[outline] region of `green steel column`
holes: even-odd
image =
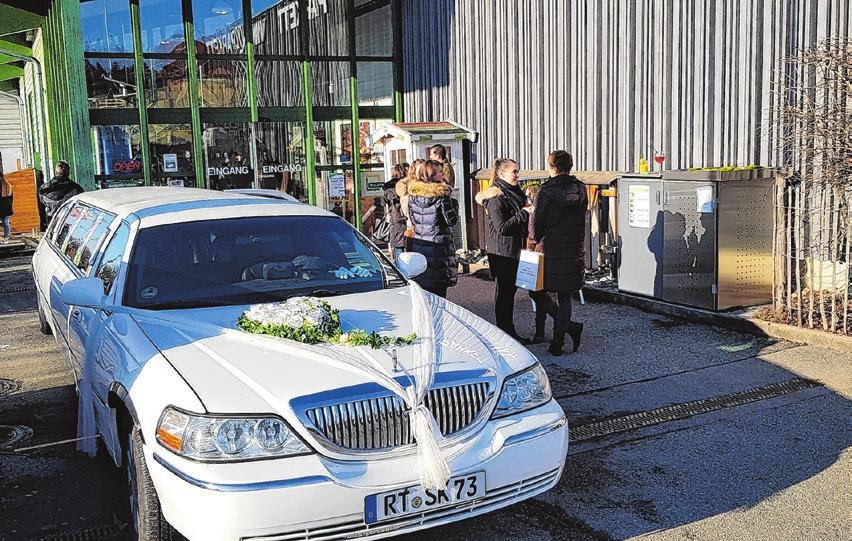
[[[304,136],[306,177],[305,182],[307,183],[309,204],[317,205],[317,182],[314,125],[313,116],[312,67],[308,58],[309,43],[308,36],[308,17],[307,12],[308,0],[298,0],[299,20],[303,22],[298,26],[300,45],[300,51],[303,59],[302,64],[302,78],[301,82],[305,107],[305,132]]]
[[[78,0],[60,0],[60,24],[63,30],[63,44],[62,53],[64,61],[68,99],[64,104],[68,111],[70,152],[74,155],[74,171],[78,183],[88,190],[96,188],[94,176],[95,171],[91,140],[91,127],[89,114],[87,86],[82,44],[80,4]]]
[[[394,95],[395,123],[403,122],[404,116],[404,101],[403,97],[404,81],[404,65],[403,22],[401,0],[392,0],[393,20],[394,20],[393,31],[394,84]]]
[[[247,60],[247,91],[248,99],[251,115],[251,122],[258,122],[257,88],[255,58],[255,49],[253,41],[253,35],[251,9],[251,0],[243,0],[243,20]]]
[[[203,153],[203,136],[200,113],[199,75],[194,36],[194,26],[191,0],[183,0],[184,18],[184,30],[187,54],[188,88],[191,112],[193,147],[196,181],[196,186],[200,188],[206,188],[206,180],[204,172]]]
[[[57,84],[56,65],[54,61],[54,44],[52,16],[52,9],[46,17],[42,30],[43,63],[44,79],[44,91],[43,102],[45,106],[45,122],[46,138],[48,145],[46,151],[50,157],[52,163],[57,163],[57,156],[61,155],[59,131],[59,122],[56,105],[58,97],[56,93]],[[46,171],[45,175],[48,180],[52,175],[53,171]]]
[[[354,59],[356,54],[356,32],[354,0],[347,0],[347,20],[349,35],[350,75],[350,96],[352,144],[353,182],[354,216],[356,229],[362,230],[361,188],[360,145],[360,128],[359,105],[357,82],[357,63]]]
[[[139,116],[140,134],[142,154],[144,185],[149,187],[152,183],[151,174],[152,169],[150,148],[149,131],[145,87],[145,69],[144,65],[139,6],[139,0],[130,0],[130,11],[132,35],[134,54],[134,64],[137,104]]]
[[[352,70],[350,78],[351,117],[352,127],[352,152],[353,174],[353,194],[355,202],[354,214],[356,228],[361,232],[362,228],[361,216],[362,214],[361,203],[361,170],[360,161],[361,157],[360,152],[360,121],[358,107],[357,68],[355,68],[355,62],[352,62]]]
[[[317,200],[316,193],[316,185],[317,179],[315,167],[315,143],[313,113],[312,102],[312,71],[310,62],[307,60],[303,60],[302,81],[302,87],[305,103],[305,132],[304,136],[306,159],[306,181],[308,188],[308,196],[309,204],[315,205]]]
[[[243,24],[247,66],[247,97],[250,110],[250,132],[249,157],[254,173],[253,186],[259,189],[260,169],[256,146],[257,136],[257,123],[259,119],[258,112],[255,55],[251,10],[251,0],[243,0],[242,4],[243,14]]]

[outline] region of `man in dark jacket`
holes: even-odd
[[[573,164],[572,156],[561,149],[548,155],[548,167],[551,177],[540,189],[536,202],[532,235],[536,243],[536,251],[544,253],[544,289],[531,295],[538,306],[540,304],[554,319],[554,335],[548,351],[554,355],[561,355],[566,333],[572,337],[574,351],[578,350],[583,324],[571,321],[571,294],[583,287],[585,270],[585,252],[584,248],[586,215],[588,203],[587,191],[584,184],[570,174]],[[558,307],[554,304],[548,293],[557,293]]]
[[[496,282],[495,301],[495,319],[498,327],[521,343],[529,343],[529,341],[517,335],[513,320],[514,308],[514,299],[517,289],[515,285],[520,253],[528,233],[529,212],[525,209],[526,197],[519,185],[519,170],[517,162],[509,159],[497,159],[493,166],[491,187],[476,194],[476,201],[485,208],[487,233],[486,239],[486,249],[490,271]]]
[[[38,199],[44,208],[47,220],[50,221],[58,208],[62,206],[68,199],[85,191],[81,186],[69,178],[70,168],[69,164],[64,161],[58,161],[55,167],[55,176],[47,183],[38,188]]]

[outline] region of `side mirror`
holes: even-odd
[[[426,258],[422,254],[414,252],[403,252],[398,257],[397,266],[408,279],[421,274],[426,271],[427,265]]]
[[[103,305],[104,295],[103,283],[101,279],[96,277],[87,277],[70,280],[63,285],[60,294],[60,298],[65,305],[93,308],[98,308]]]

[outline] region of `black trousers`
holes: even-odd
[[[517,288],[515,284],[519,261],[515,259],[490,253],[487,254],[491,275],[496,280],[495,299],[495,318],[497,327],[511,335],[516,334],[513,318],[514,310],[514,300]]]
[[[557,299],[555,303],[550,293],[543,291],[531,291],[530,296],[536,304],[537,311],[542,310],[554,319],[554,337],[559,333],[565,333],[570,326],[572,314],[572,292],[560,292],[556,293]]]

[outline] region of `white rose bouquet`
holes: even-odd
[[[417,339],[416,334],[400,337],[382,336],[375,332],[368,333],[363,330],[351,330],[345,334],[341,332],[339,312],[325,301],[312,297],[293,297],[283,302],[253,305],[241,315],[237,322],[238,328],[246,332],[269,335],[309,344],[330,343],[357,346],[369,346],[375,349],[391,345],[409,345]]]

